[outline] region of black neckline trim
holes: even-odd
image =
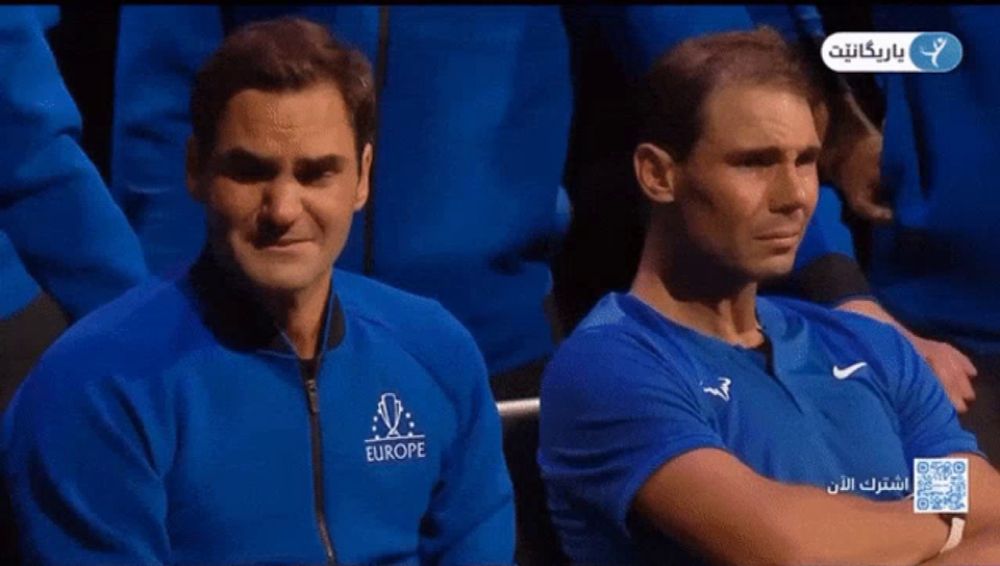
[[[243,350],[263,349],[288,355],[295,355],[295,351],[245,283],[232,273],[222,268],[206,249],[190,268],[187,275],[187,281],[203,321],[221,342],[234,349]],[[326,303],[324,321],[322,332],[325,336],[324,351],[336,348],[343,339],[346,328],[342,306],[331,283],[331,291]]]

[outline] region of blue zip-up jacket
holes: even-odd
[[[52,346],[15,396],[3,421],[4,479],[9,487],[27,562],[43,564],[322,564],[510,564],[514,545],[512,491],[502,452],[500,424],[482,358],[468,332],[436,303],[346,272],[335,271],[320,354],[314,364],[299,361],[283,333],[208,259],[196,263],[188,276],[143,284],[79,321]]]
[[[225,28],[290,12],[327,24],[336,34],[364,51],[373,63],[379,88],[379,126],[371,201],[354,224],[340,266],[438,300],[472,331],[494,375],[547,356],[554,347],[542,304],[551,284],[547,259],[566,224],[566,206],[560,189],[572,108],[568,34],[563,21],[586,9],[549,6],[303,6],[292,8],[190,6],[186,7],[124,6],[120,28],[112,173],[114,193],[135,227],[154,272],[167,272],[195,256],[203,240],[202,212],[185,194],[182,167],[185,138],[189,135],[187,107],[192,77],[221,39]],[[600,8],[610,38],[624,58],[642,68],[673,43],[692,35],[751,25],[744,7],[633,6]]]
[[[947,338],[982,354],[1000,354],[1000,197],[996,187],[997,154],[1000,149],[1000,48],[995,34],[1000,22],[1000,6],[929,6],[874,6],[873,23],[878,31],[941,31],[953,33],[961,42],[964,54],[959,66],[948,73],[910,73],[881,75],[886,101],[882,166],[883,187],[895,214],[892,224],[874,231],[870,278],[881,302],[913,330]]]
[[[59,8],[52,6],[0,6],[0,188],[0,319],[8,317],[26,306],[39,292],[39,286],[51,294],[73,320],[140,282],[147,274],[139,242],[120,209],[115,204],[97,170],[78,144],[82,120],[60,75],[53,53],[46,41],[45,30],[59,22]]]

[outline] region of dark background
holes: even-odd
[[[81,112],[84,122],[82,145],[107,181],[109,176],[115,57],[117,42],[119,6],[113,4],[88,6],[72,4],[61,6],[61,22],[49,32],[49,39],[65,81]],[[871,29],[868,3],[853,5],[818,5],[824,18],[828,33],[847,30],[862,31]],[[874,84],[868,76],[858,76],[852,81],[866,110],[875,118],[880,119],[882,111]]]
[[[632,120],[627,111],[625,76],[598,35],[588,37],[589,29],[574,29],[584,40],[576,43],[572,56],[577,90],[564,184],[574,205],[574,219],[563,241],[551,250],[555,298],[564,331],[568,331],[605,291],[627,286],[638,258],[642,235],[637,219],[638,200],[630,165]],[[120,5],[93,6],[61,5],[61,21],[47,35],[66,83],[83,117],[82,147],[92,159],[106,182],[110,182],[110,158],[114,92],[114,73]],[[870,4],[838,5],[817,5],[828,32],[871,30]],[[846,74],[862,107],[876,124],[880,123],[885,109],[871,75]],[[844,221],[853,232],[859,264],[866,266],[870,239],[866,226],[847,214]]]
[[[110,180],[110,151],[113,108],[114,67],[117,42],[119,6],[113,5],[85,6],[81,4],[60,5],[61,17],[59,24],[49,31],[48,38],[59,65],[63,78],[79,109],[83,119],[83,127],[81,145],[97,166],[106,182]]]

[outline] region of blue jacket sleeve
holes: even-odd
[[[138,235],[151,270],[157,274],[167,274],[193,260],[205,241],[204,210],[188,194],[185,185],[185,145],[191,131],[188,105],[191,87],[197,70],[222,41],[223,29],[220,8],[214,5],[198,6],[122,6],[121,11],[115,79],[115,99],[111,165],[112,191]]]
[[[147,398],[125,379],[100,375],[80,353],[52,356],[52,349],[26,381],[4,415],[2,440],[4,481],[10,495],[23,558],[27,564],[126,565],[163,565],[169,558],[169,542],[166,526],[167,507],[166,492],[162,479],[166,464],[157,465],[157,447],[144,432],[153,428],[146,415],[169,413],[151,409]]]
[[[114,298],[144,278],[147,272],[138,242],[121,211],[113,202],[97,170],[78,144],[81,127],[81,117],[59,73],[56,61],[44,35],[45,26],[59,19],[55,8],[0,7],[0,139],[4,140],[0,148],[0,226],[32,277],[61,304],[73,319]]]
[[[441,482],[431,501],[421,533],[420,549],[421,563],[444,565],[490,564],[512,564],[514,552],[514,511],[512,486],[503,453],[500,419],[490,389],[485,363],[471,335],[448,314],[448,324],[441,327],[451,329],[434,348],[436,361],[432,363],[449,392],[458,417],[459,431],[442,464]]]

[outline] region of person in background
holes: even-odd
[[[873,30],[891,32],[951,32],[961,43],[961,63],[947,73],[886,73],[878,77],[884,99],[885,113],[881,139],[875,144],[881,151],[881,160],[867,166],[881,171],[880,182],[845,184],[845,200],[853,212],[873,224],[869,279],[876,297],[894,316],[918,333],[960,346],[970,356],[979,374],[975,381],[976,400],[962,422],[977,434],[984,451],[994,461],[1000,460],[1000,292],[1000,201],[994,195],[993,168],[1000,143],[1000,111],[994,101],[1000,99],[1000,63],[996,58],[995,28],[1000,22],[1000,8],[993,6],[885,6],[871,7]],[[952,364],[961,368],[965,361],[956,358]],[[953,57],[958,46],[947,46]]]
[[[52,6],[0,6],[0,140],[0,255],[0,410],[5,407],[14,391],[44,349],[64,327],[143,280],[148,274],[138,239],[110,195],[96,168],[79,145],[81,117],[62,79],[44,32],[59,21],[59,8]]]

